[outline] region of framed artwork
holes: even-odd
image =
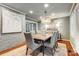
[[[16,13],[10,10],[3,8],[2,9],[2,33],[8,33],[21,32],[22,30],[22,19],[23,19],[22,15]]]

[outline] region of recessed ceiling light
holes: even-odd
[[[44,4],[45,9],[46,8],[50,5],[46,3],[47,4]]]
[[[31,10],[28,12],[32,14],[34,12]]]

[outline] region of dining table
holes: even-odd
[[[51,39],[52,34],[50,33],[45,33],[47,34],[40,33],[42,34],[36,33],[38,34],[33,35],[34,40],[41,41],[42,43],[42,47],[43,57],[44,55],[44,48],[45,48],[44,44],[47,39],[48,41],[50,37]]]

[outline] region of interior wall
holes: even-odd
[[[64,18],[59,18],[52,21],[52,27],[55,28],[61,33],[63,39],[64,38],[69,39],[70,37],[70,26],[69,22],[70,24],[69,20],[70,22],[69,17],[62,17]]]
[[[2,28],[1,27],[2,27],[1,23],[2,25],[1,20],[2,20],[1,17],[1,6],[0,8],[0,51],[5,50],[9,48],[13,47],[24,42],[25,40],[22,32],[24,32],[25,32],[25,19],[23,19],[22,24],[22,31],[21,33],[11,33],[9,34],[5,33],[7,34],[2,34],[1,32]]]
[[[76,12],[76,8],[75,8],[72,13],[70,17],[70,39],[72,44],[75,51],[75,52],[79,53],[79,28],[78,30],[79,24],[78,26],[79,20],[78,22],[79,19],[75,18],[77,17]],[[75,5],[78,6],[79,6],[79,4]],[[79,8],[78,7],[78,9],[79,9]]]
[[[52,19],[52,20],[50,24],[49,23],[50,27],[50,28],[55,29],[55,28],[58,29],[59,33],[60,32],[62,36],[62,38],[69,39],[70,37],[70,21],[69,17],[62,17],[64,18]],[[41,23],[41,26],[38,26],[42,29],[40,30],[45,30],[45,24]],[[59,24],[57,27],[58,22]]]

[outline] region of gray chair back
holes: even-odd
[[[34,43],[34,39],[33,41],[31,33],[24,33],[26,41],[27,46],[32,49],[35,47],[33,47]]]
[[[59,33],[58,32],[54,32],[56,33],[56,42],[58,39]]]
[[[54,31],[53,34],[51,37],[51,41],[50,41],[52,46],[54,46],[56,42],[57,38],[56,34],[57,35],[56,31],[55,33]]]

